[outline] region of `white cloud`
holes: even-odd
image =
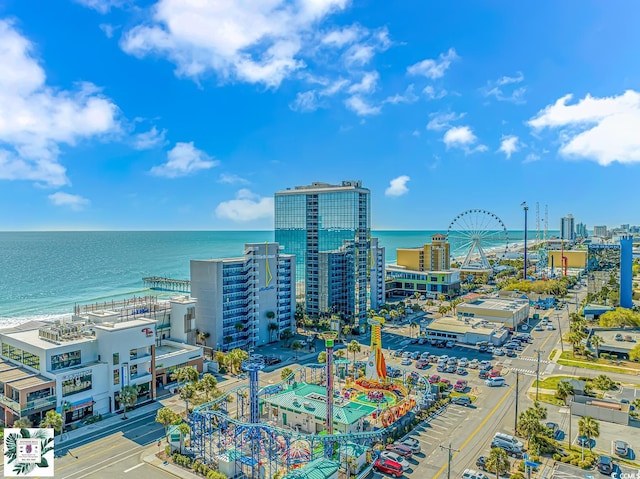
[[[544,109],[527,123],[537,131],[545,128],[559,129],[559,138],[562,145],[559,151],[562,156],[569,158],[593,160],[604,166],[617,162],[630,164],[640,162],[640,100],[640,92],[628,89],[623,95],[599,98],[589,95],[575,103],[570,105],[566,104],[573,99],[573,95],[566,95]]]
[[[117,120],[118,108],[112,101],[101,94],[99,89],[90,83],[79,83],[74,90],[61,90],[47,86],[45,72],[34,56],[32,43],[20,34],[10,21],[0,20],[0,118],[0,179],[15,180],[30,180],[52,186],[61,186],[69,183],[65,167],[59,162],[60,144],[74,146],[82,140],[120,131],[120,126]]]
[[[60,206],[66,206],[70,208],[75,211],[79,211],[83,209],[90,204],[90,201],[84,197],[63,192],[58,192],[48,195],[49,200],[55,205]]]
[[[219,178],[219,182],[221,183],[232,184],[249,184],[250,182],[244,178],[234,174],[228,174],[222,173]]]
[[[95,10],[102,14],[105,14],[109,12],[111,8],[118,8],[124,6],[128,0],[75,0],[75,2],[80,4],[84,6]]]
[[[315,32],[318,26],[333,14],[345,10],[349,0],[271,0],[257,2],[253,0],[222,0],[218,1],[186,0],[158,0],[151,9],[151,19],[146,23],[135,26],[124,35],[121,45],[125,52],[140,57],[155,54],[166,57],[177,66],[176,75],[198,79],[209,72],[214,72],[221,81],[239,81],[262,84],[268,87],[278,87],[282,81],[296,71],[304,68],[306,64],[301,57],[306,47],[317,44]]]
[[[345,100],[345,103],[348,108],[353,111],[359,116],[368,116],[380,114],[381,110],[380,106],[375,106],[369,103],[359,95],[353,95]]]
[[[438,59],[426,59],[410,66],[407,69],[407,73],[410,75],[424,76],[431,79],[437,79],[443,77],[446,71],[450,66],[453,61],[459,59],[454,49],[450,48],[446,54],[444,53],[440,54]]]
[[[517,72],[515,77],[504,76],[495,81],[491,81],[487,82],[487,86],[481,89],[482,94],[486,97],[493,97],[499,101],[503,101],[512,102],[517,104],[521,104],[525,103],[524,95],[526,92],[526,87],[523,86],[519,87],[514,86],[524,81],[524,76],[522,72]]]
[[[158,130],[154,125],[149,131],[145,132],[135,135],[134,140],[134,145],[133,145],[136,150],[143,150],[150,149],[164,145],[165,143],[166,129]]]
[[[449,112],[445,113],[441,112],[430,113],[430,118],[431,118],[426,127],[429,130],[438,131],[450,128],[452,123],[464,117],[466,113],[457,114],[454,112]]]
[[[111,38],[113,37],[115,32],[119,27],[111,25],[111,24],[104,23],[99,25],[99,28],[105,33],[106,37],[110,39]]]
[[[356,24],[339,29],[333,30],[328,33],[322,38],[321,43],[340,48],[346,45],[351,44],[359,40],[367,34],[367,30]]]
[[[535,162],[540,160],[540,156],[537,154],[533,153],[529,153],[523,161],[523,165],[524,164]]]
[[[511,155],[519,150],[520,146],[518,137],[514,135],[509,135],[507,136],[503,136],[501,142],[500,146],[499,151],[505,153],[508,160],[511,156]]]
[[[176,144],[174,148],[167,153],[167,162],[161,165],[152,167],[150,171],[153,175],[171,178],[186,176],[201,170],[209,169],[217,166],[219,162],[210,158],[206,153],[194,147],[194,142],[186,143],[182,142]]]
[[[398,177],[390,180],[390,185],[386,188],[385,193],[386,196],[392,196],[394,197],[401,196],[409,192],[407,185],[408,181],[410,181],[410,177],[406,175],[402,175]]]
[[[370,72],[365,72],[360,82],[352,85],[348,90],[349,93],[370,93],[374,91],[377,87],[377,83],[379,79],[379,73],[376,71],[372,71]]]
[[[383,103],[399,104],[400,103],[415,103],[418,99],[414,92],[414,85],[412,84],[408,86],[403,94],[396,94],[392,96],[386,98]]]
[[[440,99],[446,96],[448,92],[444,89],[436,90],[433,86],[429,85],[424,88],[422,92],[427,98],[427,99],[432,100]]]
[[[310,112],[314,111],[319,108],[320,105],[318,100],[316,90],[309,90],[311,91],[300,92],[297,94],[295,100],[289,104],[290,109],[294,111],[301,112]]]
[[[480,152],[488,150],[486,146],[481,144],[472,148],[477,142],[477,138],[469,126],[461,126],[459,127],[453,127],[446,131],[443,137],[443,140],[447,148],[459,148],[463,150],[467,153]]]
[[[217,217],[229,219],[235,222],[242,222],[251,221],[263,218],[268,218],[273,217],[274,211],[274,204],[273,197],[261,197],[247,189],[241,189],[236,194],[236,198],[232,200],[221,202],[216,208],[215,212]]]

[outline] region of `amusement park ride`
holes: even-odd
[[[217,465],[220,471],[231,477],[243,474],[254,479],[273,476],[277,473],[285,474],[318,458],[339,459],[341,448],[353,444],[370,447],[373,443],[385,440],[403,420],[403,417],[421,407],[429,405],[432,397],[427,377],[401,368],[401,378],[387,378],[385,360],[382,352],[381,329],[385,319],[377,317],[368,321],[371,326],[371,353],[362,376],[356,370],[346,374],[342,389],[334,388],[336,369],[347,364],[333,361],[335,333],[324,333],[327,363],[302,366],[280,383],[260,386],[259,373],[264,367],[262,360],[248,359],[242,366],[249,376],[249,383],[226,392],[223,396],[195,408],[188,419],[191,430],[190,450],[205,463]],[[293,416],[296,403],[299,407],[297,417],[307,414],[306,425],[311,422],[325,428],[321,431],[304,429],[303,424],[287,424],[284,411]],[[295,398],[287,402],[278,415],[273,414],[272,409],[279,397]],[[365,414],[358,423],[346,424],[343,418],[356,413]],[[312,393],[305,396],[295,396],[309,388],[320,390],[325,394]],[[337,417],[342,418],[340,428],[334,427]]]

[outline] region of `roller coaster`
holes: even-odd
[[[397,427],[404,424],[404,418],[420,408],[429,406],[433,400],[428,379],[414,371],[399,369],[401,376],[394,379],[386,379],[385,385],[396,385],[408,392],[403,408],[392,414],[389,408],[376,410],[367,428],[356,432],[339,432],[326,430],[318,434],[303,432],[298,428],[275,424],[260,409],[268,398],[303,383],[327,386],[333,382],[333,376],[327,380],[327,371],[334,373],[329,360],[327,364],[313,364],[300,367],[279,383],[259,387],[258,374],[264,366],[261,362],[249,360],[242,364],[249,375],[249,385],[242,385],[207,403],[197,406],[189,416],[188,421],[191,430],[190,451],[203,462],[216,465],[230,477],[243,475],[255,479],[274,476],[302,466],[315,459],[322,457],[334,457],[347,442],[370,447],[373,443],[384,440],[395,431]],[[371,381],[361,378],[357,389],[372,385]],[[327,398],[327,404],[333,403],[333,393]],[[369,382],[362,387],[363,380]]]

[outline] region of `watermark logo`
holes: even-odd
[[[154,331],[149,328],[142,328],[144,329],[140,330],[146,334],[146,337],[150,337],[154,335]]]
[[[640,471],[631,472],[627,473],[627,472],[614,471],[611,475],[611,479],[640,479]]]
[[[4,477],[54,477],[54,430],[49,428],[4,428]]]

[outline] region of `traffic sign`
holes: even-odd
[[[529,461],[525,461],[525,463],[524,463],[526,467],[537,468],[539,465],[539,463],[537,463]]]

